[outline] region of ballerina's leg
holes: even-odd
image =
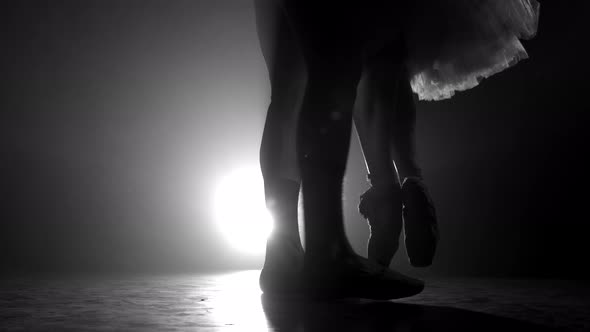
[[[406,68],[402,66],[397,87],[397,98],[394,110],[390,140],[391,155],[393,159],[401,183],[407,177],[422,178],[422,171],[417,162],[416,157],[416,139],[415,135],[416,119],[416,107]]]
[[[410,263],[416,267],[425,267],[432,264],[439,238],[439,233],[435,207],[426,185],[423,180],[421,170],[416,161],[415,154],[415,135],[416,111],[413,93],[406,75],[404,72],[398,88],[399,97],[394,118],[394,124],[391,139],[391,147],[397,169],[403,181],[401,191],[403,206],[404,236],[406,250]]]
[[[368,245],[369,257],[387,266],[399,245],[399,238],[401,231],[403,214],[404,236],[406,251],[411,264],[417,267],[424,267],[432,264],[439,237],[435,208],[427,188],[422,179],[422,172],[416,161],[415,152],[415,142],[416,108],[406,69],[400,62],[394,84],[385,80],[377,80],[376,92],[373,96],[376,105],[374,118],[388,122],[386,135],[369,135],[367,146],[372,144],[372,140],[383,140],[387,142],[391,152],[387,156],[393,158],[399,177],[403,182],[401,191],[397,182],[392,189],[381,189],[384,185],[383,176],[371,177],[372,187],[366,195],[370,213],[368,218],[372,230]],[[369,173],[378,172],[385,167],[378,168],[375,164],[379,162],[391,165],[392,160],[384,160],[365,154],[368,160],[375,160],[373,164],[368,163]],[[377,121],[367,117],[359,116],[366,122]],[[359,211],[365,201],[361,200]]]
[[[355,108],[354,119],[366,164],[371,186],[361,197],[359,212],[367,219],[370,226],[370,235],[367,246],[368,258],[384,266],[388,266],[397,250],[402,227],[402,205],[400,184],[392,161],[391,146],[391,138],[398,105],[401,69],[402,50],[398,42],[392,41],[382,49],[366,58],[363,76],[358,91],[357,103]]]

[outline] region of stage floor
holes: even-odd
[[[279,331],[439,331],[467,329],[473,331],[546,330],[590,330],[590,283],[577,281],[482,279],[447,279],[427,280],[427,286],[423,293],[411,298],[394,301],[370,301],[348,300],[325,302],[280,301],[262,297],[258,285],[258,270],[225,273],[165,276],[51,279],[20,279],[2,280],[0,287],[0,331]]]

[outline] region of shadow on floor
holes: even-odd
[[[313,331],[408,331],[416,332],[425,331],[518,331],[558,331],[554,329],[514,319],[456,308],[387,302],[348,300],[325,302],[297,301],[272,298],[262,295],[262,305],[269,324],[269,330],[306,332]]]

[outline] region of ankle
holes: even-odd
[[[354,251],[350,245],[347,241],[333,241],[330,243],[324,240],[322,243],[316,243],[312,242],[306,245],[305,256],[306,259],[317,260],[319,259],[324,260],[337,260],[355,255],[356,255]]]
[[[393,173],[391,174],[379,174],[371,173],[367,175],[367,179],[372,187],[380,188],[399,187],[400,187],[400,184],[397,178]]]
[[[410,176],[406,176],[403,181],[402,184],[402,185],[407,182],[422,183],[424,180],[422,176],[421,175],[417,176],[413,176],[414,175]]]
[[[268,242],[279,242],[296,243],[301,245],[301,241],[299,233],[297,229],[282,229],[275,227],[270,234],[268,238]]]

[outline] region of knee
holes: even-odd
[[[361,76],[361,69],[360,65],[353,63],[345,65],[334,63],[314,67],[310,67],[307,84],[306,95],[309,102],[324,108],[339,108],[347,112],[352,112],[352,108],[356,95],[357,89]]]
[[[271,93],[270,98],[271,104],[279,106],[296,104],[300,100],[305,90],[307,78],[307,74],[304,67],[298,63],[294,62],[289,64],[283,64],[272,73],[270,80]]]

